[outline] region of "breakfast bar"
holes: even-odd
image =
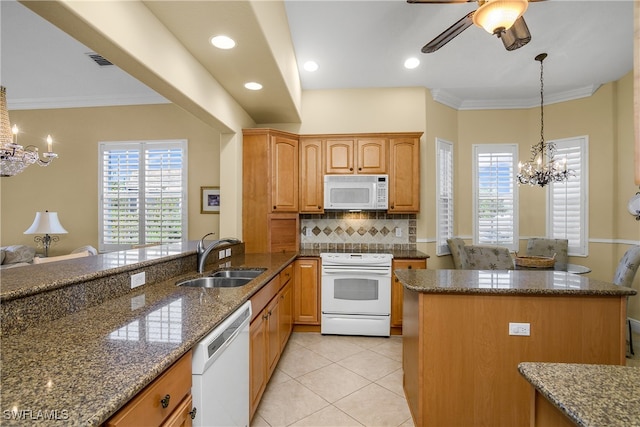
[[[403,332],[404,391],[416,426],[487,425],[529,426],[531,418],[531,386],[517,371],[520,362],[540,362],[625,365],[625,325],[627,296],[634,295],[636,291],[579,275],[556,271],[480,270],[395,270],[396,275],[404,287]]]

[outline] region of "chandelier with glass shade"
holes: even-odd
[[[43,153],[42,159],[37,147],[33,145],[29,145],[25,146],[18,144],[18,135],[19,131],[16,125],[12,127],[10,123],[6,98],[6,87],[0,87],[0,176],[5,177],[13,176],[22,172],[30,165],[37,164],[40,166],[48,166],[58,155],[53,152],[53,140],[49,134],[46,139],[47,147],[47,151]]]
[[[551,183],[557,183],[566,181],[569,177],[575,174],[573,170],[567,169],[567,165],[566,158],[559,159],[555,159],[556,147],[553,142],[546,142],[544,138],[544,98],[543,94],[544,90],[543,77],[543,62],[547,55],[545,52],[535,56],[535,60],[540,62],[540,121],[541,125],[540,130],[540,142],[531,147],[531,159],[525,163],[519,162],[519,171],[517,178],[519,184],[527,184],[533,186],[543,187]]]

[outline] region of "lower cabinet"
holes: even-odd
[[[294,324],[313,325],[320,325],[321,318],[320,313],[320,280],[319,276],[320,258],[314,257],[308,258],[298,258],[295,262],[294,293]]]
[[[392,275],[391,302],[391,320],[390,318],[391,327],[402,327],[403,311],[403,287],[395,274]],[[393,259],[392,264],[392,271],[400,269],[427,269],[427,259]]]
[[[196,409],[192,408],[192,399],[191,394],[192,376],[191,371],[192,367],[191,350],[177,361],[160,376],[139,393],[128,403],[109,419],[104,425],[108,427],[137,426],[146,425],[169,426],[183,426],[187,427],[192,425],[192,416],[197,416]]]
[[[291,333],[293,324],[293,281],[294,271],[292,263],[266,285],[251,299],[253,314],[253,319],[250,325],[250,419],[254,415],[270,377],[274,370]]]

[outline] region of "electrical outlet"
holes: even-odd
[[[530,336],[530,323],[520,323],[510,322],[509,325],[509,335],[520,336]]]
[[[306,227],[305,229],[305,233],[306,237],[313,237],[313,235],[312,228],[310,227]]]
[[[225,248],[225,257],[230,257],[231,255],[231,248],[227,248],[226,250]]]
[[[398,237],[402,237],[402,228],[400,227],[396,227],[395,230],[395,236]]]
[[[218,258],[219,260],[225,258],[225,250],[223,249],[224,250],[220,250],[218,254]]]
[[[141,273],[134,274],[130,276],[131,280],[131,289],[144,285],[146,281],[145,272],[139,272]]]

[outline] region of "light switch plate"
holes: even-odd
[[[146,276],[145,272],[139,272],[141,273],[134,274],[130,276],[131,278],[131,289],[144,285],[146,281]]]

